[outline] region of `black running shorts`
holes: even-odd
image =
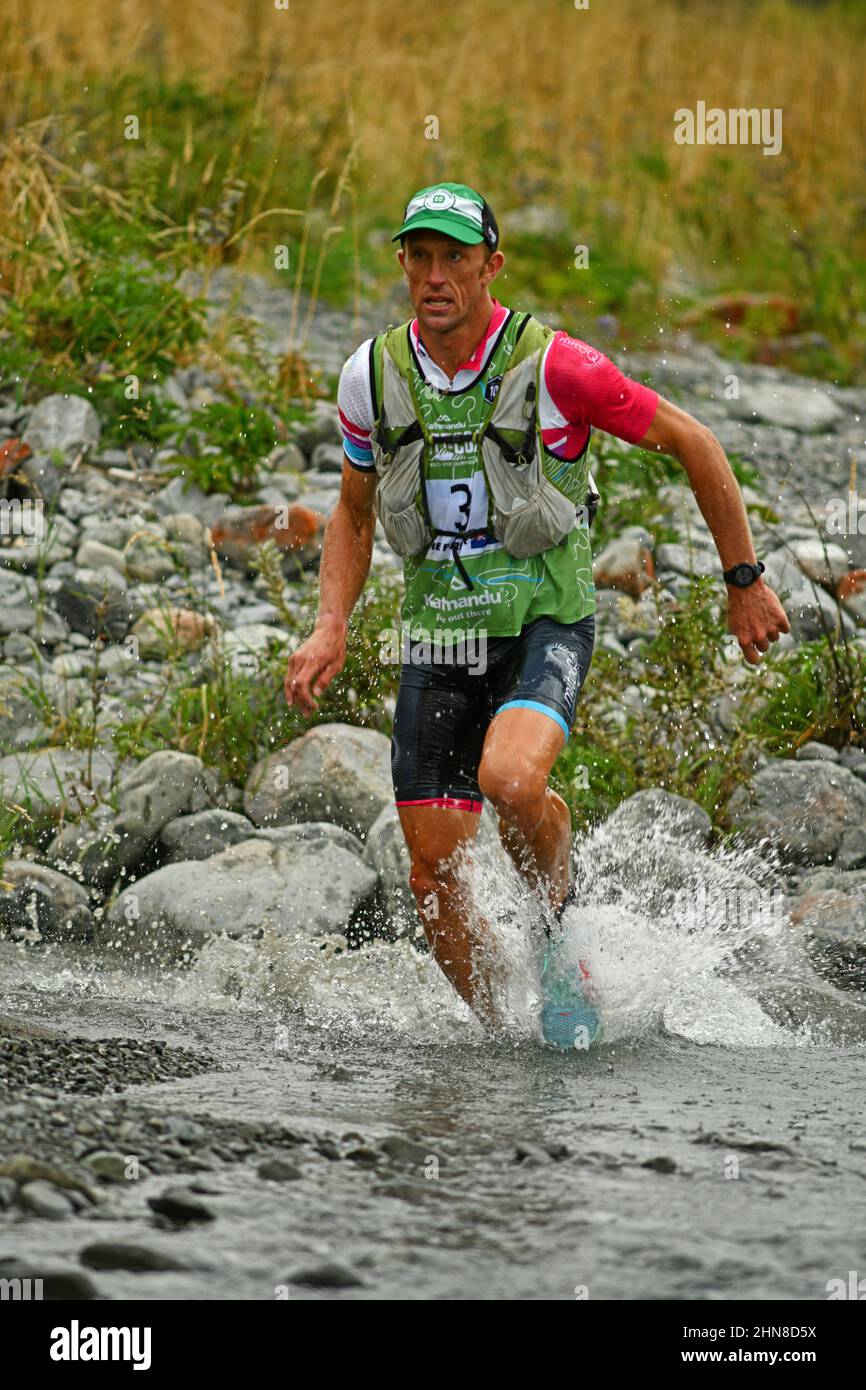
[[[407,647],[410,660],[403,660],[391,742],[392,777],[397,805],[432,804],[481,813],[484,802],[476,779],[487,729],[494,715],[506,708],[523,707],[538,709],[556,722],[567,738],[574,720],[577,700],[590,665],[595,639],[595,613],[567,625],[543,616],[531,621],[514,637],[487,637],[485,647],[474,651],[468,644],[456,661],[430,660],[431,652]]]

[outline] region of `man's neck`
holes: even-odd
[[[493,299],[488,295],[479,302],[478,309],[471,320],[461,324],[444,334],[425,328],[422,335],[420,320],[418,326],[419,337],[431,359],[452,381],[462,364],[470,359],[487,332],[494,310]]]

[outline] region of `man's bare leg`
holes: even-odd
[[[555,721],[535,710],[517,708],[504,710],[494,718],[487,732],[478,776],[481,792],[490,799],[498,813],[501,840],[521,875],[556,908],[564,900],[569,883],[568,863],[572,840],[570,813],[564,800],[546,785],[549,773],[564,743],[564,734]],[[449,981],[489,1029],[497,1024],[488,969],[481,958],[489,926],[466,897],[465,888],[454,873],[454,852],[476,838],[480,819],[477,813],[424,805],[397,807],[413,866],[409,878],[432,953]]]
[[[549,774],[564,744],[565,734],[552,718],[534,709],[512,708],[501,711],[491,723],[486,736],[478,776],[480,790],[493,804],[499,817],[500,838],[518,870],[531,887],[546,897],[553,909],[564,901],[569,885],[569,857],[572,846],[571,814],[564,800],[547,785]]]
[[[454,988],[469,1005],[487,1028],[492,1030],[497,1022],[489,979],[482,959],[484,942],[489,926],[478,914],[456,874],[458,851],[476,839],[480,818],[478,813],[431,805],[397,807],[410,855],[411,863],[410,884],[420,912],[426,937],[435,960]]]

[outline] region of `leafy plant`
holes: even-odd
[[[160,686],[138,700],[138,711],[118,724],[112,735],[119,754],[140,759],[167,746],[198,755],[209,765],[220,769],[230,781],[243,785],[256,761],[322,722],[350,722],[390,733],[392,716],[388,700],[396,694],[400,670],[380,664],[381,630],[393,623],[399,594],[393,577],[373,573],[353,615],[348,636],[346,665],[320,698],[318,711],[309,718],[285,704],[284,685],[288,648],[275,642],[267,653],[258,653],[249,670],[242,669],[220,640],[213,641],[207,653],[193,659],[175,654],[164,662]],[[273,570],[273,556],[266,551],[259,559],[259,570],[270,577],[269,594],[274,599],[279,581]],[[281,620],[295,642],[301,640],[300,625],[282,600]]]
[[[158,433],[177,441],[179,452],[165,466],[169,474],[186,478],[206,492],[226,492],[235,497],[241,497],[255,490],[259,466],[277,441],[277,427],[266,410],[235,402],[197,407],[182,426],[170,425]]]
[[[749,732],[772,756],[790,756],[804,743],[813,740],[841,748],[863,739],[866,722],[866,654],[859,645],[838,643],[846,649],[845,676],[840,678],[840,667],[825,639],[804,643],[780,656],[775,667],[778,682],[750,720]]]
[[[717,586],[709,578],[693,579],[682,598],[665,597],[656,585],[657,635],[642,639],[643,671],[609,652],[597,649],[578,708],[574,730],[554,768],[554,784],[567,801],[578,825],[586,825],[609,812],[623,798],[642,788],[660,786],[699,802],[717,822],[723,822],[724,806],[735,785],[751,771],[761,742],[745,723],[745,712],[761,697],[769,677],[767,668],[756,670],[740,707],[740,725],[731,739],[723,734],[718,724],[720,700],[730,689],[730,640],[720,612]]]

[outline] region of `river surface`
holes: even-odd
[[[518,891],[478,861],[476,887],[494,919],[509,1028],[498,1040],[487,1039],[427,957],[403,941],[350,951],[307,937],[212,942],[186,970],[132,967],[59,948],[3,945],[4,1013],[83,1037],[159,1038],[210,1054],[216,1066],[205,1074],[128,1091],[159,1112],[209,1120],[277,1122],[333,1143],[332,1155],[305,1151],[296,1182],[264,1182],[252,1162],[221,1166],[196,1177],[218,1219],[166,1236],[193,1267],[180,1271],[102,1273],[99,1286],[112,1298],[226,1299],[826,1299],[827,1280],[866,1270],[866,1050],[859,997],[829,989],[820,1022],[781,1023],[760,1001],[781,982],[797,994],[796,964],[783,919],[718,926],[682,917],[682,905],[656,921],[643,912],[664,875],[662,846],[637,866],[634,892],[602,902],[604,846],[598,835],[584,844],[583,902],[567,916],[569,937],[590,961],[604,1000],[605,1041],[586,1052],[556,1053],[539,1044],[531,939]],[[168,1181],[155,1175],[124,1186],[103,1211],[52,1221],[16,1217],[0,1228],[0,1254],[70,1261],[93,1239],[152,1242],[155,1227],[145,1201]],[[346,1288],[312,1288],[294,1280],[293,1272],[325,1260],[350,1268],[361,1282]],[[695,859],[709,885],[744,864],[703,852]],[[395,1135],[408,1143],[396,1168],[376,1147]]]

